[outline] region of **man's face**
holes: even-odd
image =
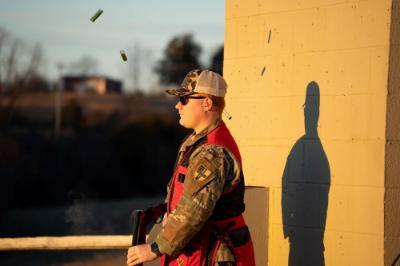
[[[175,107],[178,111],[180,118],[179,123],[186,128],[189,128],[194,129],[197,127],[204,117],[204,112],[203,103],[205,96],[199,95],[198,94],[194,95],[186,96],[186,99],[183,99],[183,104],[180,100],[175,106]],[[197,98],[192,98],[195,97]]]

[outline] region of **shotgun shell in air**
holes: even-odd
[[[95,21],[103,12],[103,10],[99,9],[91,18],[90,20],[93,22],[95,22]]]
[[[123,60],[123,61],[127,61],[127,56],[124,50],[121,50],[120,53]]]

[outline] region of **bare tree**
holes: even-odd
[[[47,90],[47,82],[43,75],[40,72],[40,67],[43,62],[44,55],[42,46],[38,43],[36,43],[30,52],[24,44],[21,39],[13,38],[8,32],[1,28],[0,29],[0,87],[2,88],[1,93],[6,93],[8,101],[1,108],[3,109],[0,116],[0,123],[5,129],[11,119],[16,101],[20,98],[23,93],[39,90]]]
[[[3,59],[3,52],[6,41],[9,35],[7,31],[4,29],[0,27],[0,89],[2,88],[3,80],[3,70],[4,66]]]
[[[130,61],[130,66],[132,70],[132,74],[133,88],[136,92],[137,91],[139,90],[140,78],[140,74],[141,66],[140,68],[141,60],[141,51],[140,46],[138,42],[136,42],[134,46],[133,55],[133,60]]]
[[[2,49],[5,43],[5,41],[9,34],[6,30],[0,27],[0,54],[1,56]]]
[[[7,83],[11,84],[14,83],[17,75],[16,63],[16,59],[17,53],[21,45],[21,41],[18,39],[14,39],[10,48],[9,54],[8,54],[5,67],[6,67],[6,77]]]
[[[27,47],[21,39],[13,38],[7,33],[0,29],[0,82],[5,84],[9,94],[16,94],[27,89],[26,86],[31,87],[33,86],[28,86],[31,81],[41,79],[45,80],[40,70],[44,60],[43,61],[44,56],[43,49],[40,43],[34,44],[32,48]]]
[[[15,81],[17,76],[16,63],[16,56],[19,48],[21,44],[19,39],[14,39],[11,44],[9,48],[9,52],[4,61],[3,67],[5,75],[5,79],[4,83],[5,83],[6,92],[9,94],[8,101],[3,108],[2,116],[0,117],[0,121],[2,125],[4,130],[8,129],[8,125],[12,117],[14,106],[17,100],[20,95],[20,89],[17,85]]]
[[[41,65],[43,62],[43,49],[41,44],[40,43],[36,43],[33,48],[29,64],[25,75],[26,79],[32,78],[33,76],[38,75],[39,69]]]

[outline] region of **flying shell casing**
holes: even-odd
[[[121,50],[120,53],[123,60],[123,61],[127,61],[127,56],[124,50]]]
[[[93,22],[95,22],[95,21],[103,12],[103,10],[99,9],[91,18],[90,20]]]

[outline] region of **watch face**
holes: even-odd
[[[151,245],[151,251],[157,255],[157,256],[161,256],[162,255],[159,250],[158,246],[156,242],[153,242]]]

